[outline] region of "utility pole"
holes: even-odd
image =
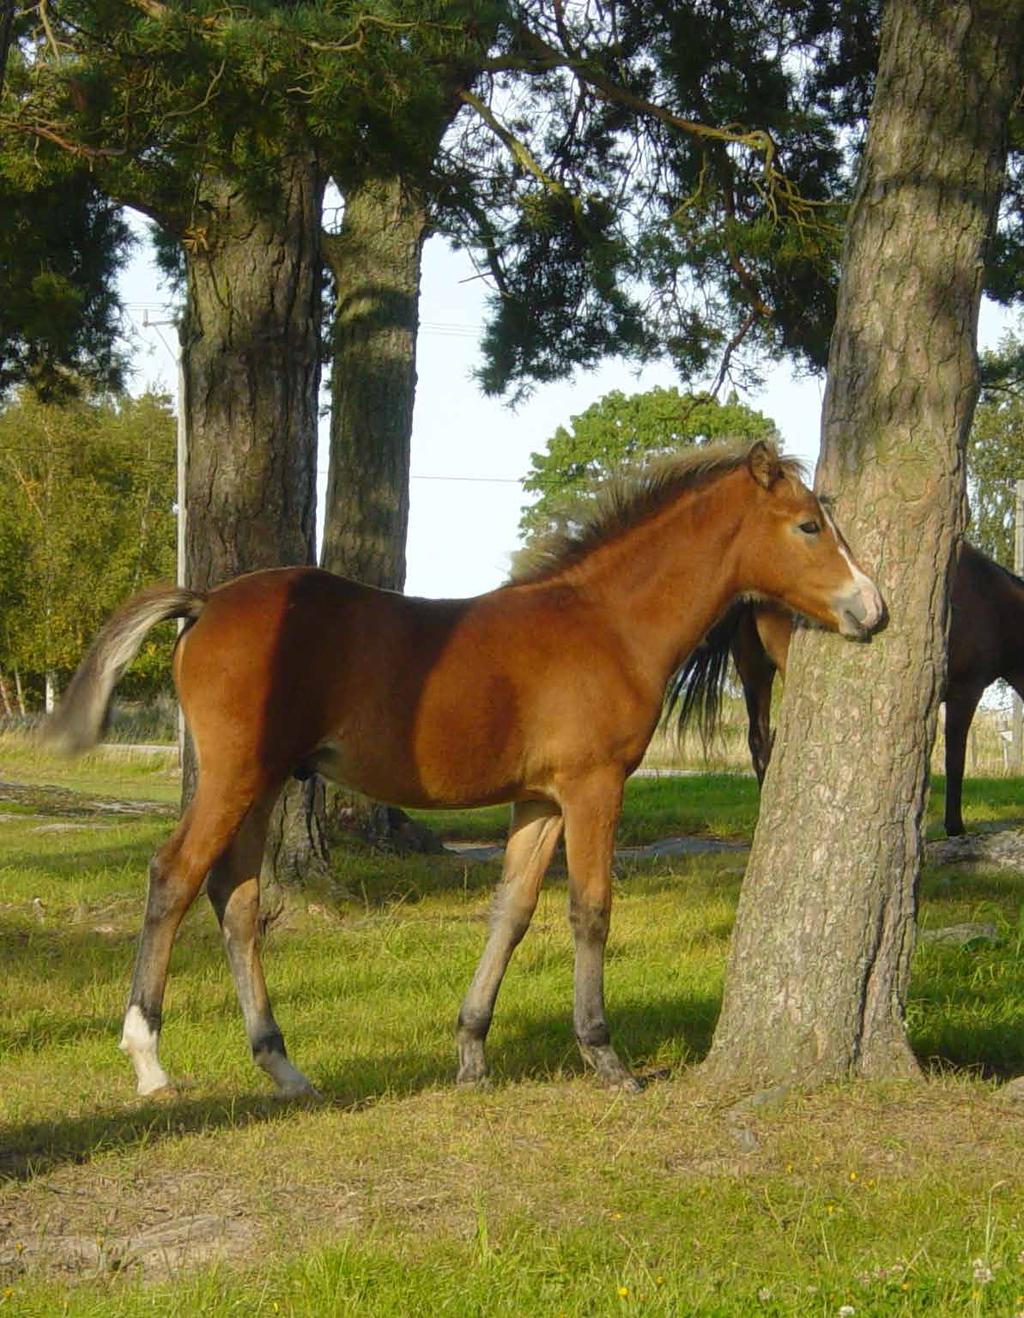
[[[176,358],[177,374],[176,429],[176,503],[177,510],[176,583],[180,586],[186,586],[186,516],[187,431],[184,364],[184,356],[179,342]],[[185,727],[183,713],[178,707],[178,742],[179,764],[184,765]],[[180,327],[175,319],[151,320],[144,309],[142,323],[145,328],[158,328],[164,326]],[[179,619],[178,626],[179,635],[183,625],[183,620]]]
[[[1011,772],[1015,775],[1021,775],[1024,759],[1024,707],[1018,693],[1013,690],[1011,708]],[[1024,569],[1024,479],[1017,479],[1015,483],[1015,502],[1014,571],[1019,577]]]

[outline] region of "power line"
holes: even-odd
[[[463,482],[470,485],[520,485],[526,480],[526,476],[422,476],[418,473],[412,472],[409,477],[411,481],[444,481]]]

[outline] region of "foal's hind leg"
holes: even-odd
[[[505,854],[501,884],[495,896],[489,938],[459,1012],[457,1034],[459,1059],[458,1084],[470,1084],[482,1081],[486,1075],[484,1044],[499,987],[513,951],[525,933],[535,909],[541,882],[562,829],[562,816],[557,806],[547,802],[518,802],[513,805],[511,825]]]
[[[135,1069],[139,1094],[146,1095],[170,1086],[170,1080],[158,1060],[158,1046],[165,984],[172,947],[180,922],[195,898],[209,869],[227,847],[250,802],[230,795],[200,780],[196,794],[171,837],[159,850],[150,865],[146,908],[137,951],[120,1047],[130,1058]]]
[[[254,1062],[270,1076],[282,1098],[315,1093],[308,1081],[287,1059],[283,1037],[273,1015],[257,948],[259,913],[259,877],[269,818],[278,793],[274,791],[258,801],[249,812],[230,846],[210,871],[207,892],[221,926],[226,954],[232,973]]]
[[[583,1058],[606,1084],[632,1091],[640,1090],[640,1083],[622,1063],[611,1044],[604,1008],[603,980],[605,947],[610,923],[611,895],[611,871],[615,829],[621,804],[622,778],[604,776],[575,785],[563,798],[569,878],[569,917],[574,939],[574,1030]]]

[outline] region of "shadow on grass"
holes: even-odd
[[[396,857],[361,849],[337,854],[332,860],[332,874],[339,889],[346,894],[342,909],[362,905],[367,911],[412,904],[434,897],[454,894],[485,895],[494,891],[501,879],[501,860],[461,860],[456,854],[440,857]],[[743,851],[698,852],[684,857],[660,856],[617,858],[613,876],[624,892],[651,895],[673,890],[690,900],[710,891],[737,892],[747,856]],[[565,855],[560,845],[543,880],[545,890],[558,890],[566,885]]]
[[[48,877],[58,881],[79,877],[83,870],[132,868],[138,871],[140,900],[145,891],[148,862],[156,847],[150,838],[104,846],[74,847],[65,850],[5,850],[5,866],[13,871],[24,870],[46,871]]]
[[[938,1074],[957,1074],[970,1073],[980,1078],[1003,1083],[1024,1075],[1024,1045],[1020,1042],[1024,1031],[1024,1015],[1015,1024],[972,1030],[971,1039],[966,1041],[953,1030],[940,1030],[927,1047],[915,1041],[915,1050],[924,1072]]]
[[[181,1136],[236,1129],[259,1123],[274,1124],[291,1120],[296,1107],[269,1094],[198,1097],[183,1094],[159,1101],[139,1100],[137,1106],[110,1106],[82,1116],[23,1123],[0,1130],[0,1180],[26,1181],[66,1165],[82,1165],[99,1155]],[[358,1056],[334,1070],[321,1071],[314,1077],[327,1106],[337,1108],[340,1120],[346,1111],[427,1090],[454,1086],[455,1065],[454,1035],[451,1050],[408,1050],[395,1055]],[[505,1023],[488,1051],[494,1079],[498,1084],[581,1075],[585,1070],[574,1041],[568,1002],[564,1014],[541,1013]],[[698,1060],[706,1053],[719,1006],[718,997],[665,999],[655,1003],[628,1000],[614,1011],[613,1032],[624,1057],[654,1056],[667,1041],[683,1039],[688,1060]]]
[[[85,1164],[97,1155],[126,1148],[151,1144],[154,1140],[242,1127],[257,1122],[274,1123],[289,1120],[293,1108],[269,1095],[243,1095],[232,1099],[222,1095],[208,1098],[179,1097],[172,1100],[140,1101],[136,1108],[112,1107],[74,1118],[27,1122],[0,1130],[0,1180],[28,1180],[64,1165]]]
[[[331,856],[331,873],[339,888],[346,894],[343,909],[361,905],[366,909],[375,911],[394,905],[403,906],[437,896],[455,893],[476,894],[489,892],[495,888],[501,876],[500,861],[463,861],[456,855],[399,857],[354,845],[338,850]]]
[[[114,820],[137,821],[153,818],[175,820],[180,809],[176,803],[151,800],[144,798],[126,800],[81,786],[69,787],[49,784],[0,781],[0,801],[32,815],[67,818],[79,818],[97,822]]]
[[[265,1093],[217,1094],[202,1098],[185,1093],[171,1099],[139,1102],[137,1106],[113,1105],[79,1117],[20,1123],[0,1131],[0,1180],[26,1181],[64,1166],[88,1163],[93,1157],[163,1140],[291,1121],[296,1107]],[[450,1049],[422,1048],[353,1057],[335,1068],[320,1068],[313,1077],[328,1107],[336,1109],[340,1121],[349,1110],[454,1085],[455,1061],[454,1038]],[[679,1050],[687,1066],[699,1063],[708,1051],[720,1006],[718,994],[627,1000],[615,1004],[609,1016],[618,1049],[642,1076],[650,1071],[645,1059],[663,1057],[666,1045]],[[515,1013],[497,1023],[487,1050],[493,1079],[497,1085],[565,1079],[585,1074],[573,1037],[569,1001],[562,1012]],[[1005,1021],[974,1031],[967,1050],[945,1029],[914,1031],[921,1061],[930,1070],[967,1070],[1000,1080],[1024,1071],[1024,1022],[1021,1018],[1014,1029]]]

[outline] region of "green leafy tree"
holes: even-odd
[[[64,406],[45,404],[24,392],[0,413],[0,469],[5,496],[0,503],[0,671],[19,671],[30,691],[39,692],[45,674],[67,677],[107,615],[130,593],[157,580],[173,579],[175,564],[175,426],[168,399],[160,395],[79,400]],[[143,694],[168,685],[169,630],[163,640],[147,643],[121,688],[123,694]]]
[[[975,413],[968,443],[968,490],[971,514],[968,533],[971,540],[997,561],[1010,568],[1014,565],[1015,489],[1017,479],[1024,479],[1024,395],[1011,378],[1020,360],[1024,344],[1010,335],[996,352],[986,354],[981,364],[985,378],[993,382],[985,390]]]
[[[778,439],[778,431],[772,419],[740,403],[734,393],[723,403],[708,395],[681,394],[676,388],[656,388],[641,394],[628,395],[614,390],[571,419],[569,428],[559,426],[543,453],[531,454],[531,469],[523,484],[526,491],[539,493],[539,497],[524,509],[519,526],[524,537],[531,538],[567,528],[594,483],[614,470],[647,457],[670,453],[683,447],[728,439]]]
[[[30,177],[19,176],[0,145],[0,316],[0,398],[17,385],[28,384],[44,400],[54,401],[72,396],[83,387],[113,387],[121,382],[124,363],[119,341],[119,302],[113,282],[131,240],[117,205],[101,195],[89,173],[52,149],[43,149],[36,157]]]

